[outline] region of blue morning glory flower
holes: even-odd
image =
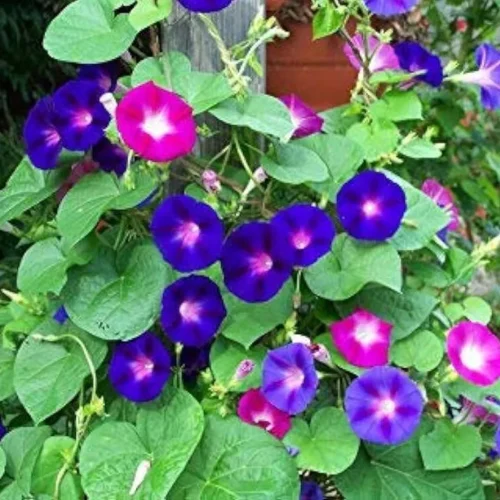
[[[416,42],[407,41],[396,44],[394,49],[399,61],[401,68],[412,73],[421,71],[423,73],[415,77],[415,79],[426,83],[434,87],[439,87],[443,80],[443,70],[440,58],[433,54]]]

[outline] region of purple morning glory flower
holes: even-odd
[[[354,238],[362,240],[383,241],[393,236],[400,226],[407,207],[405,193],[400,186],[381,173],[372,171],[364,171],[351,179],[343,185],[337,195],[337,212],[341,222],[347,233]]]
[[[175,269],[182,272],[188,272],[203,269],[209,266],[219,259],[221,252],[224,236],[224,227],[216,212],[208,205],[185,195],[175,195],[164,199],[154,212],[151,224],[151,230],[155,243],[161,252],[165,260]]]
[[[185,346],[200,347],[210,342],[218,330],[227,313],[219,288],[213,281],[203,276],[191,275],[176,281],[165,289],[162,300],[161,323],[163,329],[172,341],[181,343]]]
[[[222,250],[221,263],[226,287],[239,298],[247,302],[264,302],[276,295],[291,275],[294,261],[294,251],[287,242],[286,234],[278,226],[260,222],[250,222],[239,227],[229,235]]]
[[[291,95],[282,96],[280,99],[286,106],[289,110],[290,114],[290,118],[294,126],[293,137],[298,138],[310,136],[310,135],[321,132],[325,120],[320,116],[311,108],[306,104],[295,94],[289,94]]]
[[[118,177],[120,177],[125,173],[127,166],[127,153],[119,146],[111,142],[104,136],[92,149],[92,159],[99,164],[100,169],[107,172],[115,172]]]
[[[25,123],[23,132],[27,153],[30,160],[36,168],[45,170],[50,169],[54,169],[57,165],[58,159],[63,147],[62,140],[57,124],[57,118],[54,109],[54,104],[51,97],[44,97],[38,101],[31,110]]]
[[[402,14],[408,12],[417,4],[419,0],[364,0],[367,7],[371,12],[378,15],[382,17],[388,17]]]
[[[350,425],[355,434],[362,439],[378,444],[389,445],[396,445],[409,439],[419,425],[424,405],[423,397],[417,385],[402,371],[393,367],[386,366],[369,369],[351,383],[346,392],[345,399],[345,406]]]
[[[104,63],[85,65],[80,66],[78,73],[78,80],[87,81],[97,84],[101,90],[101,93],[113,92],[115,90],[117,83],[119,66],[116,60]]]
[[[467,73],[453,78],[456,80],[479,85],[481,88],[481,99],[485,108],[492,110],[500,108],[500,52],[490,44],[482,44],[476,49],[475,56],[476,62],[478,66],[478,70],[473,72]]]
[[[294,251],[294,265],[303,267],[311,265],[330,250],[333,239],[335,235],[335,230],[332,221],[322,209],[306,204],[297,204],[279,211],[272,220],[271,224],[278,226],[286,233],[288,241]]]
[[[109,378],[114,389],[125,398],[135,402],[145,402],[157,398],[161,393],[170,375],[171,361],[169,353],[160,340],[152,332],[145,332],[141,336],[126,342],[119,342],[115,345],[109,368]]]
[[[3,424],[1,420],[0,421],[0,441],[7,433],[8,432],[6,428]]]
[[[443,69],[439,57],[433,54],[416,42],[407,41],[396,44],[394,48],[400,64],[401,68],[412,73],[422,71],[422,74],[415,76],[416,80],[424,82],[434,87],[439,87],[443,80]]]
[[[224,9],[231,4],[233,0],[179,0],[180,4],[186,9],[194,12],[205,13],[216,12]]]
[[[293,343],[278,348],[268,352],[263,365],[263,375],[262,392],[269,402],[279,409],[293,415],[304,411],[314,398],[319,381],[315,368],[313,355],[306,345]]]
[[[55,312],[52,317],[56,322],[62,325],[63,324],[67,321],[69,317],[66,310],[64,306],[60,306]]]
[[[73,80],[68,82],[57,90],[53,97],[58,127],[65,148],[72,151],[85,151],[97,143],[104,135],[104,129],[108,126],[111,117],[99,100],[101,93],[100,87],[92,82]]]
[[[320,487],[314,482],[310,481],[302,481],[301,483],[300,500],[324,500],[324,496],[322,491]]]

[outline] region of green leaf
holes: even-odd
[[[429,140],[422,138],[416,137],[408,143],[401,146],[399,152],[403,155],[412,158],[420,159],[425,158],[440,158],[442,155],[442,149],[439,148]]]
[[[370,106],[369,111],[374,118],[390,120],[396,122],[410,120],[418,120],[422,119],[422,104],[416,93],[412,91],[390,90]]]
[[[358,292],[366,285],[370,283],[377,283],[396,291],[401,289],[402,283],[401,260],[396,250],[389,243],[373,244],[368,244],[356,241],[350,238],[344,233],[337,236],[333,243],[332,250],[320,260],[305,270],[304,274],[307,284],[313,293],[327,299],[337,301],[348,299]]]
[[[115,17],[112,6],[107,0],[77,0],[69,5],[49,24],[42,44],[52,58],[64,61],[76,63],[99,63],[111,60],[119,57],[127,50],[134,40],[137,33],[130,23],[127,14],[120,14]]]
[[[472,464],[481,452],[482,440],[480,432],[476,427],[465,425],[456,425],[447,419],[443,419],[437,422],[433,431],[420,437],[420,449],[425,468],[428,470],[450,470],[462,468]]]
[[[403,223],[390,241],[398,250],[416,250],[424,247],[432,240],[436,233],[447,225],[449,221],[449,216],[429,197],[398,176],[384,169],[383,173],[390,179],[399,185],[405,193],[407,206]]]
[[[328,2],[318,10],[314,16],[313,21],[313,39],[316,40],[330,35],[338,31],[343,25],[345,20],[345,16],[337,10],[333,4]]]
[[[59,472],[66,462],[72,451],[76,443],[74,439],[66,436],[54,436],[48,438],[44,443],[40,456],[39,456],[33,471],[31,493],[38,495],[53,495],[55,490],[56,480]],[[60,486],[60,498],[66,500],[79,500],[83,497],[83,493],[80,483],[80,478],[75,473],[68,471],[65,475]]]
[[[484,500],[484,496],[480,476],[476,468],[470,467],[451,471],[435,472],[425,471],[420,455],[418,443],[420,436],[430,430],[431,424],[424,422],[412,439],[402,444],[395,446],[377,446],[364,443],[361,448],[355,463],[346,471],[335,477],[335,483],[345,497],[349,500],[370,500],[379,499],[387,500],[418,499],[441,500]]]
[[[68,282],[62,292],[63,302],[72,321],[81,328],[98,337],[108,340],[127,340],[138,336],[150,327],[158,318],[162,292],[170,281],[168,267],[151,241],[146,240],[141,242],[133,242],[123,249],[117,257],[109,248],[102,248],[96,258],[87,266],[71,269],[68,275]]]
[[[500,182],[500,154],[492,152],[493,151],[488,151],[487,153],[486,151],[486,156],[487,164],[490,168],[496,175],[498,181]]]
[[[347,469],[355,460],[360,444],[359,438],[352,432],[344,412],[338,408],[329,407],[321,409],[313,415],[310,425],[300,418],[294,418],[292,428],[283,441],[287,444],[299,449],[299,453],[296,458],[297,467],[325,474],[337,474]]]
[[[248,350],[236,343],[219,336],[213,345],[210,351],[210,366],[217,382],[232,391],[237,392],[244,392],[252,388],[261,387],[262,364],[266,354],[266,349],[262,346],[257,346]],[[255,366],[252,372],[239,382],[235,381],[234,377],[237,369],[243,360],[250,360],[254,362]]]
[[[393,339],[401,339],[406,337],[422,325],[422,324],[429,316],[438,303],[438,300],[424,292],[407,288],[400,293],[394,291],[387,288],[377,287],[371,287],[363,290],[351,301],[338,305],[346,315],[358,308],[366,309],[393,325],[392,336]]]
[[[66,175],[65,169],[57,169],[47,172],[34,168],[26,156],[20,163],[8,181],[4,189],[0,190],[0,226],[11,220],[20,216],[29,209],[43,201],[56,191],[65,179]]]
[[[380,157],[395,151],[400,137],[400,133],[396,125],[392,122],[388,120],[377,119],[369,123],[359,123],[352,126],[347,133],[347,137],[360,145],[364,151],[367,162],[374,162]]]
[[[234,126],[247,127],[255,131],[265,134],[268,134],[286,141],[291,135],[294,129],[288,108],[278,99],[268,95],[260,94],[251,94],[242,103],[235,98],[226,100],[214,108],[210,110],[211,114],[221,121]]]
[[[0,402],[8,398],[14,394],[13,375],[15,356],[15,352],[9,349],[0,347]]]
[[[0,448],[0,478],[2,478],[5,472],[6,465],[6,461],[7,462],[5,453],[3,450],[3,448]]]
[[[369,81],[371,85],[376,86],[383,84],[396,84],[406,82],[412,79],[414,74],[401,71],[385,70],[387,71],[382,71],[376,72],[370,77]]]
[[[131,26],[138,32],[150,26],[167,18],[170,14],[172,10],[172,0],[138,0],[137,3],[129,14],[128,19]]]
[[[137,500],[163,500],[185,467],[201,437],[203,430],[203,411],[195,399],[185,391],[169,388],[157,404],[145,405],[139,410],[136,427],[129,423],[119,422],[109,422],[98,427],[85,439],[80,455],[80,468],[82,475],[82,483],[89,500],[117,500],[131,497],[130,491],[138,468],[143,462],[149,462],[150,467],[133,498]]]
[[[21,427],[12,430],[1,440],[0,445],[6,455],[7,461],[5,471],[8,476],[14,480],[15,485],[11,488],[17,491],[29,498],[32,478],[32,474],[35,464],[44,442],[51,435],[51,429],[46,426],[40,427]],[[5,489],[0,495],[0,499],[17,498],[14,496],[7,496]],[[19,494],[18,499],[22,498]]]
[[[464,314],[469,320],[487,325],[491,321],[492,315],[492,308],[486,301],[479,297],[467,297],[463,302]]]
[[[313,182],[321,182],[327,180],[329,176],[327,165],[323,161],[315,152],[295,142],[287,144],[275,143],[273,154],[263,156],[261,160],[264,170],[272,177],[281,182],[295,185],[310,181]]]
[[[52,292],[58,295],[66,282],[66,270],[68,265],[66,259],[61,250],[57,238],[50,238],[38,242],[29,248],[22,258],[19,268],[17,278],[17,286],[21,291],[31,293],[42,293]]]
[[[30,335],[23,343],[17,354],[14,367],[14,385],[19,399],[36,424],[41,422],[61,409],[75,397],[80,389],[83,381],[90,373],[86,358],[80,345],[75,341],[69,338],[59,342],[45,342],[36,340]],[[61,331],[62,335],[72,335],[78,338],[86,347],[96,368],[100,366],[106,355],[107,347],[105,343],[70,325]]]
[[[151,81],[168,89],[179,79],[185,74],[191,72],[191,64],[189,59],[181,52],[173,51],[158,57],[148,57],[138,62],[133,71],[131,77],[131,82],[133,87]],[[172,81],[170,85],[169,80]]]
[[[329,134],[345,134],[351,126],[359,121],[358,116],[350,113],[352,108],[351,105],[342,105],[327,110],[320,113],[320,116],[324,119],[323,132]]]
[[[347,362],[341,353],[337,349],[333,342],[332,335],[331,333],[324,333],[314,338],[314,343],[321,344],[326,347],[330,355],[332,362],[337,366],[348,372],[358,375],[362,374],[366,369],[358,367]]]
[[[428,330],[421,330],[413,333],[409,336],[396,342],[391,349],[391,359],[393,363],[401,367],[406,368],[414,367],[421,372],[428,372],[436,368],[440,363],[444,353],[443,342],[438,337]]]
[[[223,500],[239,499],[252,500],[291,500],[299,497],[299,482],[297,470],[292,459],[288,454],[283,444],[261,429],[244,423],[234,416],[223,419],[214,415],[206,417],[206,427],[201,441],[184,471],[175,484],[168,498],[170,500],[183,499],[198,500],[212,499]]]

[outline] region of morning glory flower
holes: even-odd
[[[369,61],[368,68],[371,73],[387,70],[395,70],[400,69],[399,61],[392,46],[381,42],[375,37],[370,35],[367,39],[368,45],[368,56],[366,53],[363,36],[357,33],[352,39],[353,44],[358,50],[362,58]],[[362,69],[361,65],[357,57],[352,48],[349,44],[344,44],[344,53],[353,67],[359,70]]]
[[[448,332],[446,344],[447,352],[448,356],[453,367],[460,376],[467,381],[475,385],[482,386],[490,385],[496,382],[500,377],[500,340],[484,325],[479,323],[468,321],[462,321],[456,325]]]
[[[57,116],[54,109],[53,99],[50,97],[44,97],[38,101],[31,110],[25,123],[23,133],[27,154],[34,167],[44,170],[53,169],[57,166],[58,159],[63,147],[61,135],[58,127]]]
[[[294,415],[304,411],[315,396],[319,380],[315,369],[313,356],[307,346],[297,343],[292,343],[269,351],[263,363],[263,375],[262,392],[268,401],[279,409],[289,414]]]
[[[274,225],[262,222],[250,222],[239,227],[229,235],[222,249],[221,262],[225,286],[237,297],[247,302],[264,302],[276,295],[291,275],[293,267],[294,254],[293,250],[287,242],[286,234]]]
[[[119,66],[117,60],[104,63],[84,65],[80,66],[78,73],[78,80],[89,81],[98,85],[102,93],[114,92],[117,84]]]
[[[371,12],[378,15],[382,17],[388,17],[403,14],[410,11],[418,2],[420,0],[364,0],[367,7]]]
[[[481,44],[476,50],[475,57],[478,70],[461,75],[454,76],[453,80],[479,85],[481,88],[481,98],[483,105],[486,109],[494,110],[500,108],[500,51],[490,44]]]
[[[60,306],[55,312],[52,317],[56,322],[62,325],[63,324],[69,319],[69,317],[66,310],[64,306]]]
[[[500,415],[494,414],[496,413],[491,413],[488,409],[481,405],[473,402],[464,397],[463,398],[463,404],[459,414],[457,415],[456,420],[461,422],[474,424],[474,423],[483,421],[490,424],[496,425],[500,423]]]
[[[320,487],[315,482],[311,481],[301,481],[300,500],[324,500],[324,495]]]
[[[404,442],[410,438],[419,425],[424,405],[423,397],[417,385],[402,371],[393,367],[386,366],[371,368],[365,372],[351,383],[346,392],[345,399],[345,405],[348,419],[353,432],[361,439],[378,444],[389,445],[394,445]]]
[[[334,344],[347,361],[353,365],[360,367],[366,368],[385,365],[389,363],[389,352],[393,325],[384,321],[365,309],[359,309],[343,320],[331,324],[331,330]]]
[[[224,236],[224,225],[213,208],[186,195],[173,195],[164,199],[156,209],[152,217],[151,230],[154,241],[166,261],[175,269],[182,272],[188,272],[206,268],[218,260],[221,254]]]
[[[207,13],[216,12],[224,9],[231,4],[233,0],[179,0],[179,2],[182,6],[188,10],[195,12],[203,13]]]
[[[418,72],[424,72],[414,77],[416,80],[424,82],[434,87],[439,87],[443,80],[443,69],[439,57],[433,54],[416,42],[407,41],[396,44],[394,48],[396,54],[401,68],[411,73]]]
[[[192,347],[184,346],[181,352],[179,362],[179,366],[182,367],[182,374],[185,381],[192,382],[196,381],[198,374],[203,370],[209,366],[211,343],[209,343],[199,348],[197,347]]]
[[[293,137],[297,138],[304,137],[321,132],[324,121],[315,111],[306,104],[295,94],[289,94],[291,95],[282,96],[280,99],[286,106],[289,110],[291,120],[294,126],[294,130]]]
[[[297,204],[281,210],[272,219],[271,224],[279,227],[287,236],[288,242],[294,251],[294,266],[299,266],[303,267],[311,265],[324,255],[331,249],[331,245],[335,235],[335,231],[332,220],[322,209],[306,204]]]
[[[194,120],[192,108],[176,94],[161,87],[152,82],[147,82],[128,91],[119,103],[116,112],[116,119],[117,127],[125,144],[146,160],[157,162],[168,162],[185,155],[193,150],[196,140],[196,124]]]
[[[161,393],[170,376],[171,359],[167,350],[157,336],[150,332],[145,332],[141,336],[126,342],[119,342],[115,345],[109,368],[109,378],[114,389],[123,397],[135,402],[145,402],[157,398]]]
[[[7,433],[8,432],[6,428],[3,424],[1,420],[0,421],[0,441]]]
[[[218,286],[211,280],[205,276],[190,275],[174,282],[165,289],[162,300],[162,307],[160,320],[163,330],[172,341],[181,343],[185,346],[201,347],[211,341],[225,318],[227,312]]]
[[[92,157],[94,161],[98,163],[101,170],[108,172],[114,172],[119,178],[125,173],[127,166],[127,153],[118,145],[113,143],[104,136],[92,149]]]
[[[267,401],[260,389],[249,389],[241,398],[238,404],[237,413],[240,419],[246,423],[260,427],[279,439],[283,439],[291,427],[291,420],[289,416],[286,412],[280,410]]]
[[[407,207],[405,194],[402,188],[382,173],[371,171],[365,171],[356,175],[342,186],[337,195],[337,212],[341,222],[347,233],[354,238],[362,240],[377,241],[383,241],[391,237],[396,233],[400,226]]]

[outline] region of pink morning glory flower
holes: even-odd
[[[152,82],[147,82],[129,91],[119,103],[116,112],[117,127],[125,144],[145,159],[157,162],[167,162],[190,153],[195,145],[196,137],[196,124],[194,120],[192,108],[176,94],[156,85]]]
[[[294,130],[293,137],[299,138],[304,137],[321,132],[324,121],[315,111],[306,104],[295,94],[292,94],[283,96],[279,99],[286,105],[290,112],[290,117],[295,128]]]
[[[353,365],[365,368],[386,365],[389,360],[389,355],[390,341],[393,325],[382,320],[367,310],[359,309],[346,318],[331,325],[331,330],[334,344],[347,361]]]
[[[237,410],[238,415],[241,420],[252,425],[258,426],[264,429],[277,438],[282,440],[291,427],[291,420],[288,414],[272,405],[264,396],[259,389],[251,389],[245,393],[239,402]]]
[[[368,44],[368,55],[366,52],[362,34],[356,34],[352,39],[353,44],[358,50],[363,60],[369,60],[368,70],[372,73],[387,70],[396,70],[400,68],[399,61],[392,46],[381,42],[375,36],[368,36],[367,40]],[[344,44],[344,53],[353,67],[359,70],[361,67],[360,63],[353,50],[349,44]]]
[[[446,344],[448,356],[453,367],[459,375],[467,381],[475,385],[482,386],[490,385],[496,382],[500,377],[500,341],[485,325],[469,321],[462,321],[456,325],[449,331]]]
[[[460,225],[459,218],[459,212],[452,193],[449,189],[443,186],[435,179],[426,179],[422,185],[421,190],[429,197],[440,207],[444,208],[448,213],[450,217],[450,221],[447,227],[448,230],[453,231],[457,231]]]

